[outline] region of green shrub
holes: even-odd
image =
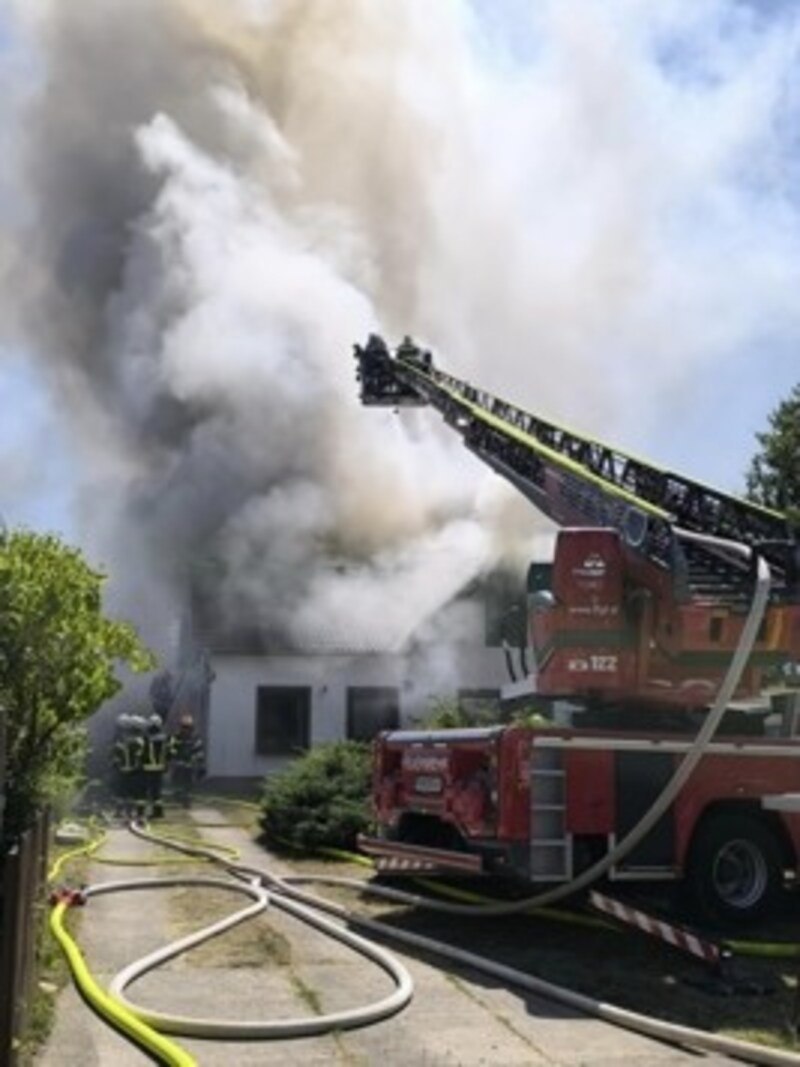
[[[291,764],[284,772],[266,779],[263,795],[263,811],[260,824],[268,840],[296,848],[312,850],[322,847],[353,849],[357,834],[368,829],[371,821],[371,758],[369,745],[350,741],[344,741],[314,748]]]
[[[510,718],[510,723],[533,728],[542,727],[547,727],[553,725],[551,717],[544,708],[533,705],[519,708],[513,711]]]
[[[435,730],[494,725],[501,721],[500,711],[498,705],[488,701],[477,705],[473,705],[468,709],[464,707],[455,699],[440,698],[432,701],[425,716],[415,725],[421,730]]]
[[[431,702],[426,715],[415,724],[418,729],[427,730],[443,730],[448,729],[491,726],[505,724],[538,727],[551,725],[551,718],[546,708],[533,703],[511,710],[507,707],[488,701],[465,708],[455,699],[440,698]]]

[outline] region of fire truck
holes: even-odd
[[[398,730],[381,734],[374,745],[374,807],[378,832],[360,843],[384,871],[502,875],[537,887],[577,885],[582,874],[598,869],[609,882],[660,882],[685,888],[698,914],[715,922],[748,922],[768,913],[800,862],[800,700],[783,682],[800,656],[800,542],[797,529],[779,512],[728,495],[514,406],[436,367],[432,355],[407,338],[393,354],[379,336],[355,348],[362,404],[369,406],[432,406],[472,452],[510,482],[558,526],[552,563],[530,565],[527,586],[527,630],[535,666],[529,682],[539,707],[549,709],[542,725],[507,724],[448,730]],[[767,574],[763,607],[748,638],[758,572]],[[655,816],[646,833],[634,841],[634,831],[646,811]],[[699,738],[713,709],[713,734]],[[669,806],[655,811],[672,783]],[[627,835],[634,844],[624,855],[619,850]],[[743,657],[731,678],[731,661]]]

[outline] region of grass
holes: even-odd
[[[290,981],[293,988],[298,996],[314,1015],[322,1015],[322,1005],[319,995],[315,989],[307,984],[296,972],[292,972],[290,976]]]
[[[68,983],[70,976],[68,965],[47,924],[47,914],[46,909],[38,921],[37,942],[37,975],[26,1033],[20,1049],[20,1066],[25,1067],[33,1063],[38,1050],[44,1045],[53,1027],[57,994]]]

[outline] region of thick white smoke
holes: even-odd
[[[616,440],[636,437],[664,395],[678,397],[696,372],[763,340],[800,334],[798,211],[784,177],[789,161],[790,74],[798,51],[798,19],[726,2],[559,2],[530,5],[438,0],[136,0],[86,0],[79,4],[19,2],[18,26],[40,64],[40,89],[21,117],[16,140],[26,207],[12,292],[27,345],[45,360],[64,400],[85,466],[81,509],[106,559],[126,563],[133,598],[142,600],[142,574],[154,590],[185,589],[194,567],[212,558],[225,609],[299,636],[357,613],[365,630],[398,644],[428,611],[531,534],[534,520],[423,413],[402,417],[359,409],[349,350],[371,330],[416,334],[436,348],[448,368],[530,407]]]

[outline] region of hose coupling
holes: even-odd
[[[66,904],[67,907],[84,906],[87,901],[87,897],[85,893],[82,889],[66,886],[58,886],[51,892],[49,900],[52,907],[60,903]]]

